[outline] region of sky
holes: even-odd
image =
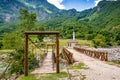
[[[97,4],[101,1],[103,0],[47,0],[48,2],[56,6],[57,8],[62,9],[68,9],[66,10],[74,8],[75,9],[78,11],[81,11],[87,9],[92,8],[96,6],[97,6]],[[107,0],[110,1],[117,1],[115,0]]]

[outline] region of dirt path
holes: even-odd
[[[112,65],[110,65],[103,61],[101,61],[97,59],[95,59],[85,55],[85,54],[80,53],[72,49],[67,49],[72,52],[75,60],[81,62],[82,62],[89,68],[87,69],[83,69],[79,71],[83,74],[81,75],[85,75],[86,79],[84,80],[120,80],[120,68]]]
[[[34,70],[32,73],[33,74],[46,73],[52,73],[56,71],[53,71],[52,56],[52,52],[48,52],[46,57],[45,58],[44,62],[43,60],[43,65],[40,67]],[[54,68],[54,70],[55,70],[55,69]]]

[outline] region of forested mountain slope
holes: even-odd
[[[50,18],[52,18],[63,15],[68,15],[70,16],[74,14],[75,16],[77,12],[75,9],[67,10],[61,10],[56,7],[53,5],[47,2],[47,0],[0,0],[0,22],[1,24],[7,22],[11,22],[9,21],[13,22],[17,20],[18,20],[19,12],[20,8],[25,8],[29,10],[31,12],[36,12],[37,16],[37,18],[39,21],[42,20]]]
[[[36,23],[38,23],[38,25],[44,27],[45,30],[56,30],[60,31],[60,37],[63,38],[72,38],[72,35],[73,29],[76,33],[76,38],[80,39],[84,39],[93,40],[93,42],[97,45],[103,46],[108,45],[119,45],[120,43],[120,14],[120,1],[108,1],[104,0],[100,2],[99,3],[96,7],[79,12],[74,9],[66,10],[61,10],[57,8],[53,5],[47,2],[47,0],[11,0],[1,0],[0,3],[0,22],[1,24],[0,29],[0,33],[2,34],[6,32],[10,32],[16,29],[18,25],[19,21],[19,9],[22,8],[26,8],[30,11],[28,12],[35,12],[37,15],[37,19]],[[35,29],[37,28],[35,27],[34,27]],[[9,5],[6,5],[7,4]]]
[[[97,6],[92,9],[85,10],[76,15],[75,15],[71,17],[67,16],[54,18],[46,21],[43,23],[46,24],[49,28],[46,29],[59,30],[61,33],[61,37],[64,38],[72,38],[72,35],[73,29],[76,33],[76,38],[83,39],[94,40],[92,41],[98,45],[102,46],[107,45],[113,45],[120,44],[120,14],[120,1],[107,1],[103,0],[105,1],[101,1]]]

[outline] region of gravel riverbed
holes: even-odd
[[[116,60],[120,60],[120,47],[116,48],[88,48],[86,49],[93,50],[103,52],[108,52],[108,61]]]

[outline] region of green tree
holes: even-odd
[[[93,41],[95,45],[95,47],[98,46],[105,47],[106,45],[106,40],[105,36],[104,36],[100,34],[98,34],[93,40]]]
[[[19,15],[20,23],[19,22],[20,27],[18,28],[22,29],[22,31],[32,30],[35,26],[36,20],[36,13],[31,12],[31,13],[26,9],[22,9],[21,7],[20,12],[20,17]]]
[[[8,49],[12,49],[16,50],[23,49],[23,41],[21,40],[23,40],[21,36],[15,32],[11,32],[13,33],[6,33],[6,34],[3,38],[3,46],[4,44],[3,48]]]
[[[3,45],[2,40],[0,40],[0,49],[1,49]]]
[[[13,52],[8,55],[9,57],[7,61],[10,62],[8,61],[12,61],[12,62],[8,70],[8,71],[10,75],[12,74],[16,74],[18,76],[21,74],[23,74],[24,66],[24,51],[23,47],[24,49],[24,43],[23,45],[24,40],[23,38],[24,34],[23,33],[27,30],[32,30],[34,28],[36,20],[36,14],[34,13],[29,13],[27,9],[20,9],[20,18],[19,16],[20,20],[20,23],[18,29],[15,29],[17,30],[11,33],[6,34],[3,38],[3,48],[8,49],[14,50],[14,52]],[[29,69],[34,69],[37,65],[38,67],[38,61],[36,60],[35,55],[30,52],[29,51],[28,59],[29,57],[28,61],[29,65]]]

